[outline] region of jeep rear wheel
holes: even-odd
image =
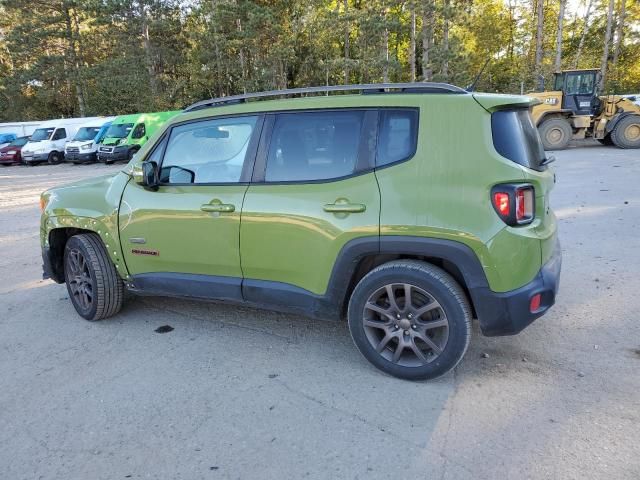
[[[354,342],[360,351],[374,366],[391,375],[401,378],[414,380],[435,378],[454,368],[464,356],[470,340],[471,310],[463,290],[452,277],[442,270],[424,262],[409,260],[401,260],[387,263],[375,268],[358,283],[350,299],[348,311],[349,328]]]
[[[573,136],[572,127],[566,119],[557,117],[546,120],[540,125],[539,130],[540,136],[545,150],[561,150],[566,148]]]
[[[67,288],[71,301],[79,315],[88,320],[95,321],[115,315],[122,308],[124,290],[122,281],[109,257],[99,236],[93,233],[76,235],[70,238],[65,246],[64,257],[64,271]]]
[[[631,115],[621,119],[616,125],[611,134],[611,138],[613,142],[617,147],[627,149],[636,148],[640,148],[640,115]]]

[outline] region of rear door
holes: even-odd
[[[287,301],[287,296],[278,298],[268,296],[275,291],[286,292],[292,287],[300,293],[325,294],[332,269],[342,247],[352,239],[368,236],[378,241],[379,231],[380,196],[373,168],[373,152],[375,145],[376,110],[342,109],[269,114],[267,119],[252,182],[245,197],[240,234],[242,268],[244,276],[243,293],[246,299],[252,301],[268,300]]]
[[[262,119],[260,115],[250,115],[195,121],[174,126],[156,146],[147,159],[160,165],[160,185],[157,191],[148,190],[134,182],[129,182],[123,194],[119,218],[121,242],[127,266],[138,288],[163,293],[216,298],[241,298],[240,287],[242,279],[239,248],[240,218],[243,200],[251,175]]]

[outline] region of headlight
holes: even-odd
[[[125,143],[126,143],[127,138],[126,140],[126,138],[122,138],[118,140],[117,145],[121,145]]]
[[[6,154],[10,155],[14,155],[18,152],[15,150],[10,150],[6,152]]]
[[[92,146],[92,144],[86,144],[81,146],[81,149],[86,150],[90,150]]]

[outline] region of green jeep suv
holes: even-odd
[[[356,347],[375,367],[400,378],[423,379],[439,376],[456,366],[469,345],[472,318],[477,318],[484,336],[516,334],[554,305],[561,264],[555,217],[549,206],[549,193],[555,181],[529,112],[533,101],[527,97],[472,93],[443,83],[361,85],[287,90],[209,100],[195,104],[160,128],[122,172],[45,191],[42,195],[41,238],[45,276],[66,284],[74,308],[86,320],[99,320],[116,314],[122,307],[125,289],[143,295],[175,296],[235,302],[325,319],[346,319]]]

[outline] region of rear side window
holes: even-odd
[[[519,110],[508,110],[493,112],[491,118],[493,143],[497,152],[508,159],[526,167],[540,171],[546,168],[542,164],[545,157],[545,153],[537,130],[532,120],[528,110],[523,109]]]
[[[376,166],[382,166],[405,160],[413,156],[416,150],[417,139],[418,114],[417,110],[382,110],[380,116],[380,122],[376,160]]]
[[[265,182],[289,181],[308,181],[333,179],[351,175],[356,169],[364,116],[364,111],[325,111],[303,113],[277,114],[269,148],[265,173]]]

